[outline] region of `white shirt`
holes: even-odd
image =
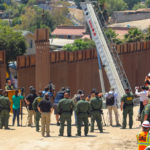
[[[138,89],[136,89],[135,94],[138,96],[140,96],[140,101],[143,102],[144,100],[148,100],[148,96],[147,98],[148,91],[144,90],[140,92],[138,92]]]

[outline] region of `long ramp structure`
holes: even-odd
[[[129,88],[131,91],[131,88],[126,75],[123,67],[117,52],[116,49],[110,47],[105,36],[100,22],[94,10],[93,6],[91,2],[81,2],[80,5],[82,9],[84,12],[85,18],[90,29],[93,41],[95,42],[97,50],[97,55],[100,56],[100,57],[110,84],[110,87],[115,89],[115,90],[118,94],[119,98],[125,94],[125,90],[123,89]]]

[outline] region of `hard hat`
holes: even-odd
[[[150,126],[150,125],[149,121],[145,120],[142,124],[142,127],[145,127],[149,128]]]
[[[150,73],[148,73],[149,78],[150,77]]]

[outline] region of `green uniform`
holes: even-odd
[[[133,94],[129,93],[127,94],[126,94],[121,98],[121,102],[124,102],[123,107],[123,121],[122,128],[126,128],[126,120],[128,113],[129,115],[129,128],[132,128],[133,122],[133,98],[134,98]]]
[[[36,126],[36,131],[39,131],[39,121],[41,117],[41,115],[37,108],[39,103],[42,99],[42,97],[39,97],[35,98],[32,104],[32,107],[36,114],[35,120]]]
[[[147,104],[144,108],[141,114],[141,123],[143,123],[144,119],[144,117],[147,113],[148,117],[147,120],[150,121],[150,104]]]
[[[84,127],[85,125],[84,132],[85,136],[87,136],[88,132],[88,116],[90,113],[90,106],[88,102],[84,100],[79,100],[77,103],[75,111],[77,115],[77,133],[80,137],[81,135],[81,130],[82,122],[84,122]]]
[[[72,112],[74,108],[74,104],[72,100],[70,99],[64,98],[60,100],[58,104],[58,112],[60,115],[60,134],[58,135],[63,136],[64,130],[64,124],[66,120],[67,122],[67,135],[70,136],[71,136],[71,118]]]
[[[102,108],[103,102],[102,104],[102,99],[97,97],[93,97],[90,102],[91,112],[91,132],[94,132],[94,124],[95,120],[96,120],[98,128],[100,132],[103,132],[102,123],[101,112],[102,114]]]
[[[4,125],[5,129],[8,129],[8,122],[9,116],[10,106],[10,102],[8,97],[0,96],[0,129],[2,129]]]

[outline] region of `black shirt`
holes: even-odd
[[[50,112],[51,107],[52,109],[52,105],[50,101],[51,100],[42,99],[44,100],[40,101],[41,102],[37,105],[39,106],[41,111],[44,112]]]
[[[29,110],[33,110],[32,105],[32,104],[34,100],[37,96],[36,94],[29,94],[26,98],[30,103],[28,107]]]

